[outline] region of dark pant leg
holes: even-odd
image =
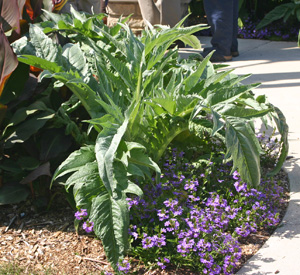
[[[238,33],[238,14],[239,4],[239,0],[234,0],[233,3],[233,33],[232,40],[231,51],[233,52],[237,52],[238,50],[238,39],[237,41]]]
[[[233,6],[235,2],[238,2],[238,0],[204,0],[204,6],[208,21],[209,25],[211,26],[212,36],[211,43],[218,53],[225,56],[231,56],[231,48],[233,40]]]

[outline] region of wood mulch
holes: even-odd
[[[16,205],[10,205],[0,206],[0,274],[91,274],[100,274],[106,271],[112,272],[111,268],[106,259],[100,240],[95,239],[93,235],[89,235],[81,231],[77,235],[74,228],[74,212],[68,205],[63,197],[58,197],[52,204],[51,211],[41,213],[37,213],[29,201]],[[243,256],[239,264],[239,268],[262,246],[272,233],[270,230],[262,230],[246,238],[241,240]],[[152,269],[147,271],[140,264],[136,274],[175,274],[181,275],[188,274],[196,274],[195,272],[185,269],[171,269],[164,271]],[[282,218],[287,208],[289,198],[288,191],[288,181],[287,176],[284,172],[280,172],[277,177],[282,181],[285,188],[285,202],[282,204],[281,213]],[[1,273],[2,268],[8,265],[16,266],[22,269],[22,273]]]

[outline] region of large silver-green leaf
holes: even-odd
[[[95,198],[93,199],[91,207],[90,220],[94,222],[94,230],[96,235],[99,236],[102,241],[105,251],[107,258],[112,264],[116,271],[116,266],[120,258],[124,255],[127,250],[129,246],[128,239],[129,216],[128,205],[126,200],[124,196],[120,199],[116,200],[106,191],[104,191]]]
[[[113,193],[117,186],[117,183],[114,176],[114,170],[113,165],[115,158],[115,154],[121,141],[121,140],[127,129],[128,119],[125,119],[122,125],[112,125],[108,128],[104,128],[97,138],[95,148],[96,157],[98,164],[98,166],[100,177],[110,195]]]
[[[248,119],[256,118],[257,117],[261,117],[269,113],[271,110],[270,108],[262,109],[261,110],[257,109],[248,108],[245,106],[241,106],[234,104],[231,103],[227,104],[222,103],[214,106],[214,110],[216,111],[224,116],[238,117]]]
[[[51,38],[50,38],[45,34],[44,33],[42,29],[36,25],[30,25],[29,33],[31,40],[30,38],[30,43],[34,46],[35,50],[35,54],[36,56],[49,61],[54,62],[59,65],[61,64],[61,56],[62,52],[61,47],[57,44],[54,43]]]
[[[267,175],[272,176],[278,173],[286,159],[289,150],[288,137],[289,130],[285,117],[281,111],[276,107],[274,107],[274,112],[273,119],[274,119],[278,129],[281,136],[281,141],[280,139],[281,146],[281,150],[275,168]]]
[[[260,152],[258,145],[257,139],[251,127],[247,122],[237,118],[230,118],[228,117],[226,121],[226,144],[227,150],[226,154],[225,159],[230,157],[232,158],[234,167],[238,167],[242,180],[246,182],[252,186],[258,186],[260,182],[261,173],[260,168],[260,160],[259,156]]]
[[[185,78],[184,82],[185,86],[185,90],[190,90],[199,82],[200,78],[204,71],[209,61],[209,60],[213,53],[208,54],[206,57],[200,64],[195,72],[190,75],[186,78]]]
[[[96,159],[94,150],[94,146],[89,146],[82,147],[78,150],[73,152],[69,156],[56,170],[53,176],[53,178],[52,182],[58,178],[70,173],[77,171],[87,163],[92,162],[94,162]]]
[[[78,98],[81,102],[91,117],[92,118],[97,118],[103,115],[102,109],[99,103],[96,101],[100,99],[96,92],[91,87],[91,85],[88,85],[80,76],[77,72],[71,72],[66,73],[64,72],[51,74],[46,72],[43,77],[52,77],[60,81],[66,85]]]
[[[62,54],[63,58],[62,60],[64,69],[67,71],[72,70],[70,71],[75,71],[79,72],[81,76],[85,76],[88,72],[88,65],[85,58],[83,53],[79,45],[77,44],[66,44],[63,48],[63,52]]]
[[[90,162],[83,166],[76,172],[70,176],[65,184],[67,188],[73,185],[73,192],[76,203],[77,208],[90,209],[91,203],[93,199],[105,190],[105,188],[99,176],[98,167],[96,162]]]

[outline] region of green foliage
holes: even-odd
[[[257,26],[257,29],[260,29],[268,25],[274,21],[282,18],[285,23],[289,18],[294,16],[300,23],[300,1],[296,0],[291,0],[290,3],[282,4],[276,7],[268,13],[265,16]]]
[[[91,145],[85,145],[70,155],[58,168],[54,174],[53,180],[59,180],[74,196],[77,207],[87,209],[94,226],[96,235],[101,238],[108,258],[115,269],[117,264],[129,247],[127,233],[129,224],[127,194],[132,193],[141,197],[143,191],[133,182],[138,178],[152,178],[153,171],[159,180],[160,169],[157,163],[170,143],[180,137],[196,135],[200,137],[206,132],[221,139],[227,146],[227,158],[233,161],[245,181],[254,186],[258,185],[260,178],[260,165],[259,161],[260,147],[256,139],[252,125],[253,120],[260,117],[271,116],[274,109],[272,105],[256,100],[250,91],[258,85],[241,85],[240,81],[246,77],[237,77],[230,71],[215,71],[213,66],[209,61],[210,55],[200,62],[196,59],[180,60],[177,49],[169,49],[170,45],[177,39],[200,46],[191,35],[205,27],[201,25],[183,28],[184,19],[171,29],[165,26],[149,27],[137,38],[123,20],[115,28],[109,28],[102,23],[103,15],[89,15],[72,10],[70,15],[65,14],[59,15],[46,13],[51,20],[30,26],[29,36],[21,39],[13,44],[14,49],[18,54],[18,61],[44,69],[41,79],[52,78],[62,83],[72,91],[89,115],[89,119],[85,120],[94,130],[95,138],[90,140]],[[54,42],[58,36],[67,43],[60,45]]]
[[[26,199],[30,192],[27,186],[22,185],[18,184],[19,185],[11,185],[3,186],[0,190],[1,190],[0,195],[0,205],[9,204],[19,203],[26,200]]]

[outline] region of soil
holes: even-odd
[[[58,195],[51,205],[51,211],[37,213],[30,200],[18,205],[5,205],[0,207],[0,274],[92,274],[100,274],[105,271],[113,272],[109,264],[106,259],[105,254],[100,241],[93,236],[80,231],[77,234],[74,228],[74,212],[63,197]],[[246,238],[240,240],[243,254],[238,266],[237,270],[254,254],[255,254],[271,235],[273,231],[262,229]],[[198,274],[193,271],[185,269],[170,268],[164,271],[156,269],[146,270],[142,265],[137,262],[137,274],[145,274],[149,275],[160,274],[164,275],[171,274],[185,275],[192,274]],[[288,177],[282,170],[276,177],[282,181],[285,188],[284,201],[281,207],[281,217],[284,216],[288,203]],[[19,273],[14,269],[8,273],[8,266],[18,268]],[[6,267],[6,273],[1,272]]]

